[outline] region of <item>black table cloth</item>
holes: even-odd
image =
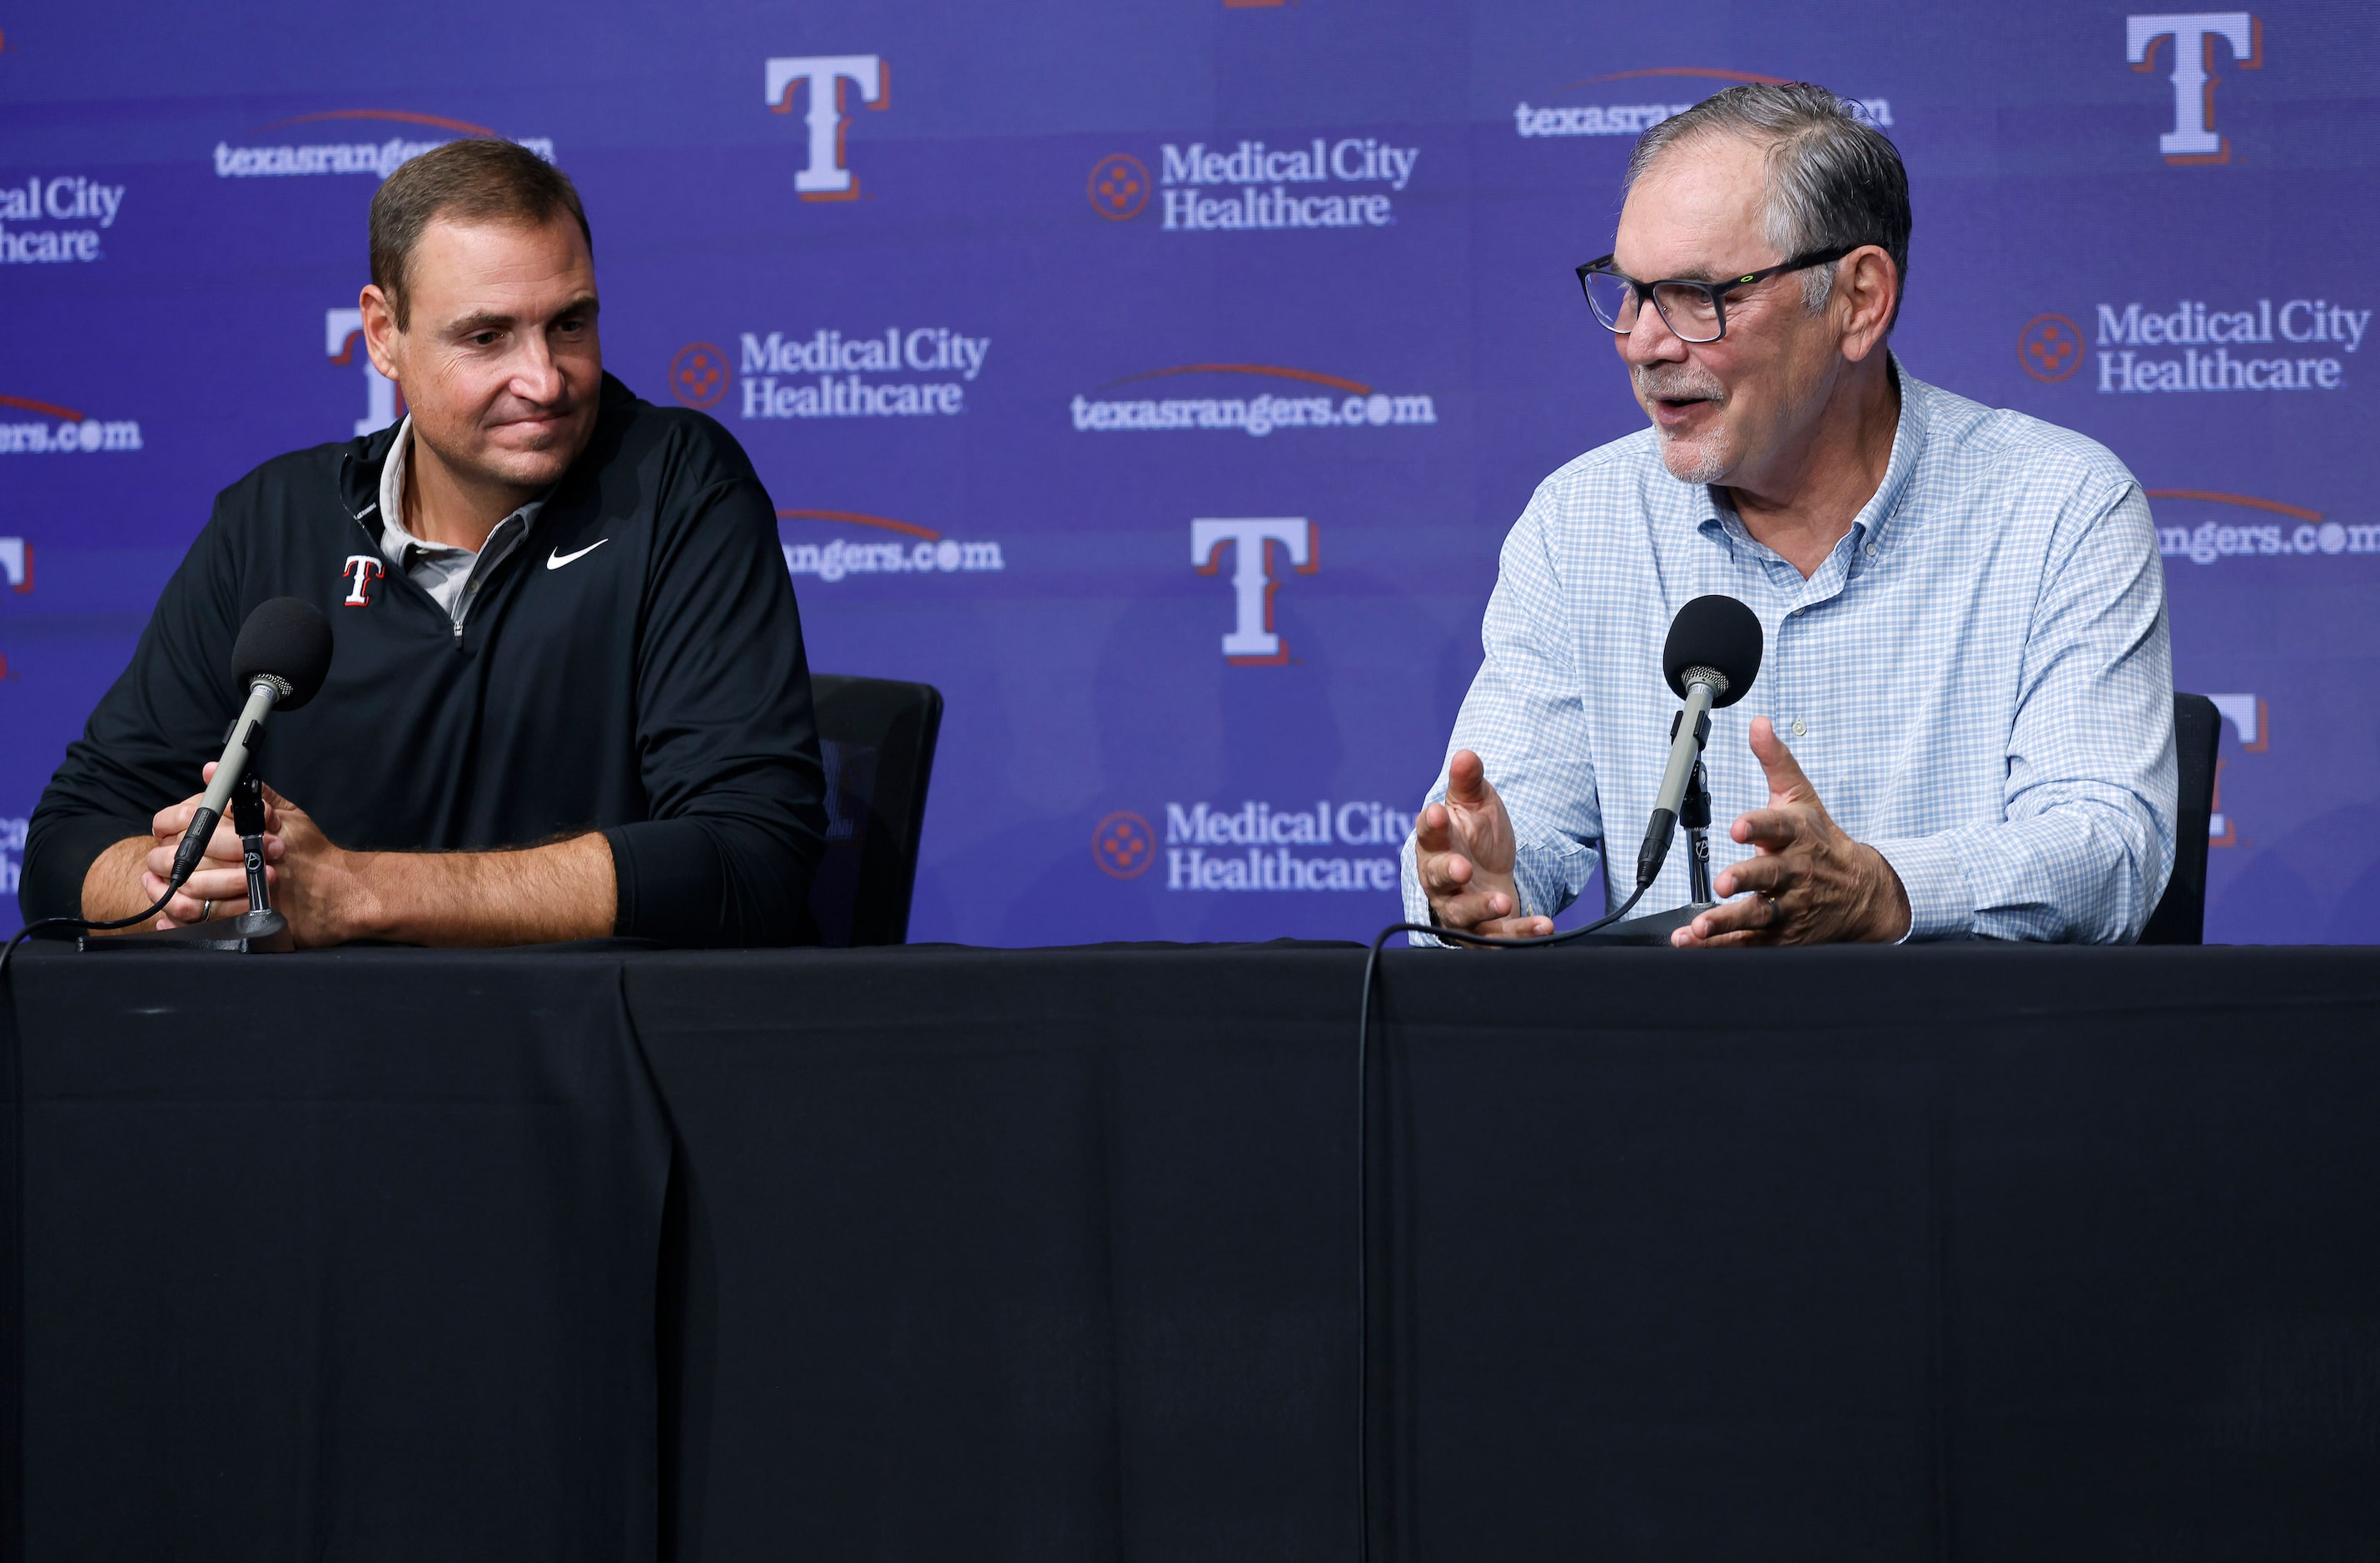
[[[1259,949],[813,953],[796,977],[782,959],[724,954],[635,964],[628,1000],[682,1146],[691,1217],[682,1557],[1106,1558],[1353,1557],[1355,1533],[1354,1003],[1361,951]]]
[[[21,1047],[22,1545],[29,1558],[597,1558],[653,1557],[657,1504],[654,1276],[670,1142],[626,1024],[617,957],[456,954],[377,950],[285,958],[35,951],[11,972]]]
[[[1357,1504],[1356,949],[1263,946],[1092,950],[71,958],[49,951],[20,968],[24,1544],[28,1557],[1354,1557],[1364,1513],[1376,1557],[2338,1557],[2380,1551],[2380,951],[2295,950],[1389,952],[1367,1083],[1368,1508]]]
[[[1434,1557],[2335,1557],[2380,1547],[2380,960],[2366,951],[1943,949],[1759,952],[1689,985],[1662,951],[1562,958],[1524,975],[1404,961],[1390,971],[1392,1066],[1405,1145],[1394,1157],[1412,1245],[1402,1261],[1406,1527]]]

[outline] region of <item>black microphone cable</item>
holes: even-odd
[[[58,916],[37,919],[22,927],[0,951],[0,994],[6,993],[6,972],[19,945],[43,932],[53,930],[76,929],[85,932],[105,932],[129,928],[159,915],[177,893],[186,880],[176,878],[168,888],[163,897],[143,912],[121,919],[99,921],[77,917]]]
[[[0,949],[0,998],[5,998],[7,969],[19,944],[41,932],[67,929],[102,933],[129,928],[161,913],[201,863],[230,792],[249,764],[249,749],[261,723],[273,710],[293,711],[310,702],[323,684],[334,652],[331,625],[319,608],[302,599],[279,596],[258,604],[244,618],[231,652],[233,684],[243,693],[248,705],[233,719],[216,774],[176,849],[164,895],[149,909],[128,917],[105,921],[71,917],[43,918],[26,925]]]
[[[1356,1290],[1358,1322],[1357,1465],[1359,1498],[1359,1561],[1368,1563],[1370,1529],[1370,1471],[1368,1458],[1368,1395],[1369,1363],[1368,1300],[1369,1234],[1367,1185],[1368,1143],[1367,1092],[1369,1012],[1379,956],[1387,940],[1401,933],[1418,933],[1475,948],[1524,949],[1549,947],[1597,933],[1627,915],[1644,896],[1652,879],[1642,880],[1617,909],[1587,925],[1550,935],[1523,938],[1490,937],[1427,924],[1399,922],[1383,928],[1370,943],[1364,973],[1356,1056],[1357,1100],[1355,1151],[1355,1185],[1358,1206],[1358,1244]]]
[[[1358,1205],[1358,1412],[1359,1559],[1369,1558],[1368,1339],[1367,1060],[1370,1004],[1381,949],[1387,940],[1400,932],[1418,933],[1472,947],[1520,949],[1553,946],[1599,931],[1630,913],[1658,877],[1677,825],[1678,810],[1666,803],[1654,813],[1638,862],[1635,888],[1618,909],[1583,927],[1537,938],[1496,938],[1408,922],[1393,923],[1374,939],[1367,954],[1358,1016],[1356,1181]],[[1732,704],[1747,694],[1756,678],[1766,642],[1758,616],[1745,603],[1726,595],[1707,594],[1688,601],[1674,616],[1663,647],[1661,670],[1673,693],[1694,709],[1697,685],[1708,695],[1703,711]],[[1698,714],[1689,755],[1686,735],[1674,721],[1671,729],[1671,761],[1661,789],[1664,797],[1697,772],[1708,722]],[[1694,762],[1693,770],[1682,770],[1682,755]]]
[[[191,852],[192,837],[187,834],[177,849],[174,874],[163,896],[148,909],[127,917],[103,921],[68,916],[55,916],[37,919],[23,926],[0,950],[0,999],[7,995],[6,972],[19,945],[45,931],[73,929],[88,932],[117,931],[140,925],[162,913],[204,858],[204,840],[200,841],[197,852]]]

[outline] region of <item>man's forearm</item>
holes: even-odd
[[[276,876],[274,897],[304,943],[325,944],[368,939],[430,945],[482,946],[557,941],[609,936],[616,926],[617,892],[610,847],[600,832],[533,848],[474,853],[342,853]],[[96,922],[120,919],[143,911],[153,899],[143,887],[143,866],[159,842],[150,836],[116,842],[93,861],[83,880],[82,915]]]
[[[1955,828],[1929,837],[1876,844],[1902,879],[1912,912],[1912,938],[1973,938],[2121,943],[2135,940],[2152,912],[2171,858],[2156,839],[2157,823],[2143,805],[2137,815],[2117,804],[2077,798],[2034,815],[1993,824]]]
[[[317,943],[372,939],[419,945],[485,946],[562,941],[609,936],[617,923],[617,891],[611,850],[602,834],[592,834],[526,849],[451,853],[345,853],[301,886],[299,874],[290,875],[292,897],[305,903],[291,915],[302,939],[310,929]]]
[[[140,836],[119,841],[103,851],[87,870],[81,891],[81,916],[94,922],[115,921],[134,915],[148,907],[153,899],[143,891],[142,875],[145,857],[157,843],[152,836]]]

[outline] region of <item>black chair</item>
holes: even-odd
[[[940,691],[928,685],[853,676],[814,675],[811,682],[826,782],[827,846],[810,893],[810,909],[822,944],[836,947],[901,944],[905,940],[929,784],[944,703]]]
[[[2142,944],[2203,944],[2207,862],[2221,718],[2212,700],[2202,695],[2176,693],[2175,714],[2178,757],[2177,851],[2170,881],[2139,939]]]

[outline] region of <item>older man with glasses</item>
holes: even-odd
[[[1654,127],[1636,147],[1612,254],[1577,268],[1589,307],[1613,337],[1651,428],[1579,456],[1543,482],[1507,539],[1483,627],[1484,657],[1403,862],[1411,918],[1490,937],[1540,936],[1590,882],[1605,836],[1633,840],[1652,813],[1675,708],[1659,664],[1669,620],[1690,599],[1717,592],[1742,600],[1760,618],[1767,653],[1750,696],[1714,715],[1706,758],[1715,818],[1734,821],[1712,853],[1719,903],[1674,931],[1678,946],[1973,938],[2131,941],[2161,894],[2174,857],[2176,775],[2168,633],[2155,537],[2143,490],[2112,454],[2080,435],[1936,390],[1908,374],[1886,345],[1900,305],[1912,223],[1905,172],[1891,142],[1822,88],[1795,84],[1735,87]],[[1640,905],[1654,913],[1688,902],[1685,854],[1675,854]]]

